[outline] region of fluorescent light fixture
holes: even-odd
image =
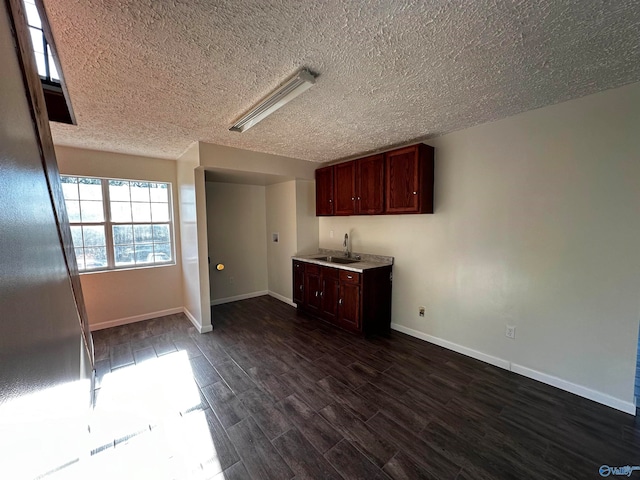
[[[243,132],[250,128],[265,118],[308,89],[315,83],[315,76],[308,69],[302,69],[289,80],[269,95],[231,126],[230,131]]]

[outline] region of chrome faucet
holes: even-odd
[[[351,257],[351,253],[349,247],[349,238],[347,233],[345,233],[343,244],[344,249],[344,253],[345,257],[349,258]]]

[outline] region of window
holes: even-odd
[[[171,217],[171,187],[169,183],[85,177],[62,176],[61,181],[78,265],[80,272],[170,264],[174,264],[173,245],[173,229]]]
[[[38,72],[43,81],[56,85],[60,85],[60,79],[53,57],[51,49],[46,39],[38,10],[35,4],[35,0],[24,0],[24,2],[30,34],[36,60]]]

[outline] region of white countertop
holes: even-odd
[[[350,271],[361,273],[365,270],[389,266],[393,265],[394,257],[367,254],[356,252],[352,252],[350,259],[362,258],[354,263],[344,264],[331,262],[317,258],[328,256],[346,258],[344,252],[335,250],[319,249],[319,251],[313,254],[295,255],[291,259],[304,262]]]

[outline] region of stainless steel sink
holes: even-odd
[[[324,256],[320,256],[322,257],[314,257],[315,260],[320,260],[329,262],[333,263],[344,264],[358,263],[357,262],[361,261],[361,260],[342,257]]]

